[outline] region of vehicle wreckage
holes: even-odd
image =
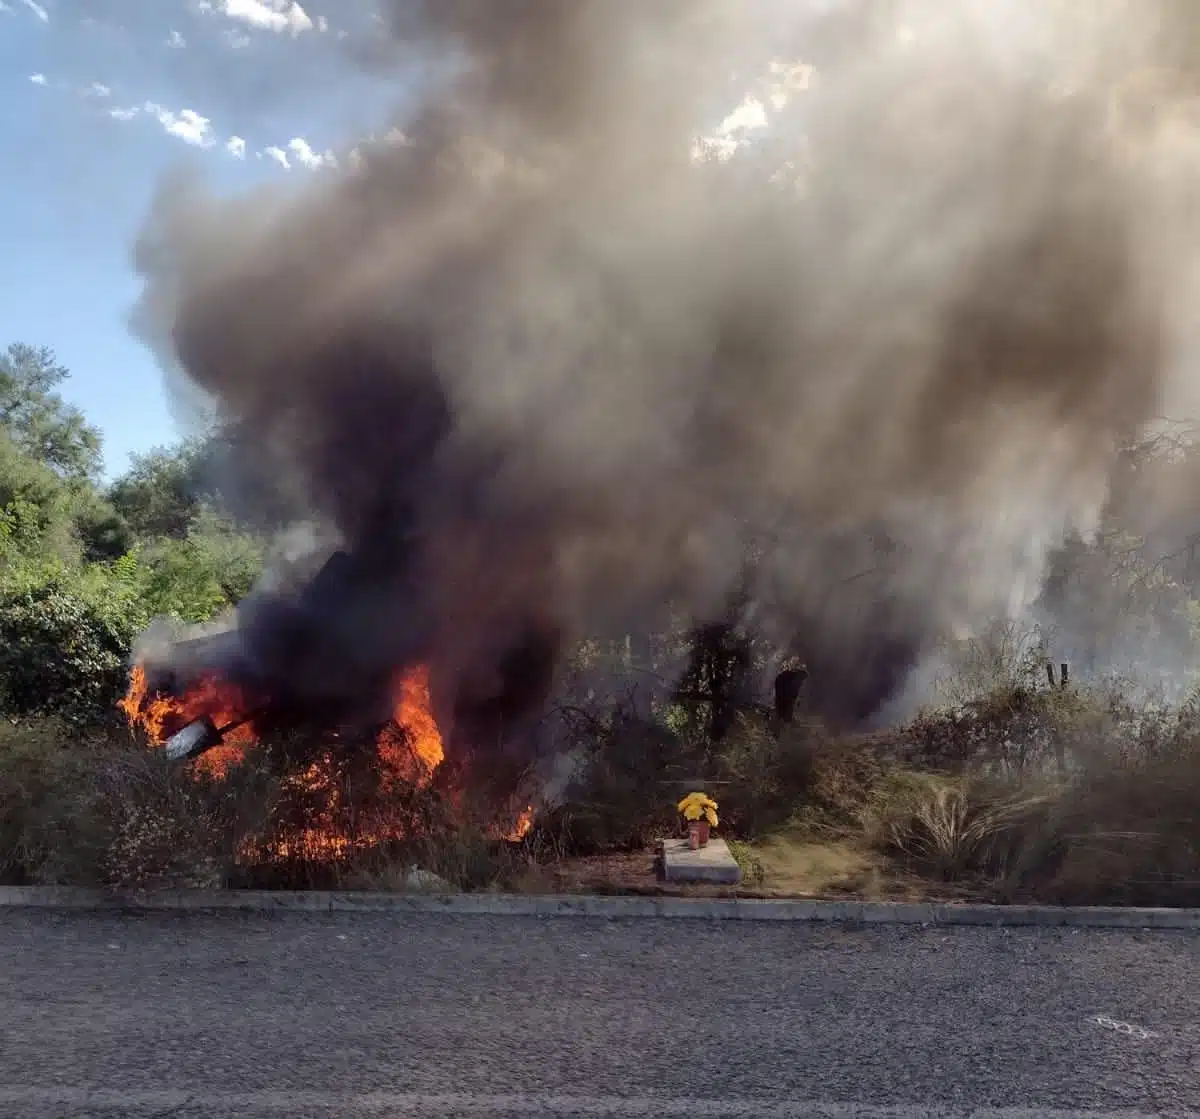
[[[239,698],[236,711],[218,717],[205,713],[170,731],[164,743],[167,756],[176,761],[192,760],[222,744],[230,733],[251,723],[257,733],[303,729],[338,732],[348,738],[373,737],[393,720],[397,675],[427,661],[433,644],[433,621],[396,586],[403,576],[379,567],[377,558],[338,550],[296,594],[273,589],[253,592],[236,610],[233,624],[222,630],[152,643],[139,660],[147,694],[181,700],[208,678],[234,689]],[[477,675],[458,667],[443,698],[449,719],[465,740],[505,743],[549,694],[560,636],[553,627],[528,624],[480,674],[492,686],[480,688]],[[407,606],[394,625],[380,627],[378,614],[390,603]]]

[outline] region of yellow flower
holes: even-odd
[[[716,826],[717,818],[717,803],[705,794],[701,792],[692,792],[687,795],[678,803],[677,808],[687,821],[697,821],[701,819],[707,819],[711,826]]]

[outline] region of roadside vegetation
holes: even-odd
[[[926,709],[887,729],[852,734],[816,718],[803,691],[793,720],[782,721],[765,699],[781,654],[740,623],[738,609],[698,630],[678,623],[579,646],[541,733],[545,756],[534,773],[442,767],[425,783],[386,782],[366,751],[334,750],[324,743],[261,742],[223,777],[169,764],[118,716],[133,640],[153,616],[203,621],[236,603],[251,587],[269,553],[272,525],[240,519],[215,467],[226,447],[214,438],[153,452],[111,482],[100,477],[100,435],[57,394],[67,375],[48,351],[17,345],[0,354],[0,854],[0,882],[26,884],[387,889],[655,889],[648,851],[656,836],[678,833],[675,802],[693,787],[708,790],[720,802],[720,829],[744,867],[743,892],[1131,904],[1200,905],[1200,698],[1189,672],[1200,663],[1200,528],[1177,506],[1147,522],[1145,488],[1156,475],[1187,482],[1200,457],[1186,433],[1159,434],[1122,450],[1104,523],[1092,541],[1070,540],[1056,553],[1038,611],[1044,626],[1003,624],[942,651],[943,668]],[[516,808],[531,779],[549,793],[520,837],[497,824],[497,805]],[[1078,661],[1062,676],[1066,630]]]

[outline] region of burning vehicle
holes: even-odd
[[[345,854],[349,842],[339,836],[335,755],[356,757],[384,787],[422,788],[439,779],[456,801],[469,781],[486,783],[499,839],[520,840],[533,824],[532,791],[525,774],[529,748],[528,717],[546,699],[555,665],[552,635],[533,634],[504,652],[491,676],[492,690],[445,689],[437,713],[429,655],[437,643],[414,641],[412,628],[405,631],[406,661],[392,645],[373,647],[377,659],[362,656],[371,626],[362,619],[386,601],[376,557],[337,549],[308,580],[265,580],[220,627],[179,635],[166,626],[151,627],[139,645],[128,692],[120,704],[128,720],[177,763],[192,763],[211,776],[224,777],[263,741],[287,743],[286,769],[317,799],[311,814],[271,856],[304,850],[325,856]],[[405,829],[384,818],[368,825],[358,840],[370,844],[403,837]],[[476,763],[481,744],[493,760],[515,754],[499,781],[496,766]]]
[[[253,592],[221,628],[183,636],[152,628],[139,644],[131,691],[122,705],[127,715],[163,744],[172,759],[187,760],[258,734],[303,729],[374,740],[390,725],[418,726],[416,753],[428,764],[437,765],[444,751],[437,724],[456,728],[458,741],[502,746],[512,743],[517,724],[544,702],[551,686],[557,649],[554,633],[529,631],[503,651],[492,667],[490,691],[469,690],[469,680],[460,677],[458,689],[439,696],[440,718],[434,718],[429,662],[437,646],[429,626],[418,623],[415,602],[403,629],[380,632],[376,618],[381,607],[403,595],[404,578],[397,578],[394,551],[381,555],[368,548],[354,553],[341,548],[331,553],[312,578],[294,588],[274,582]],[[435,731],[420,733],[423,722]]]

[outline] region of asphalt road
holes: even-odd
[[[0,1116],[474,1116],[876,1116],[1200,1113],[1200,935],[1181,933],[891,928],[854,929],[788,924],[364,915],[161,914],[130,916],[7,910],[0,917]]]

